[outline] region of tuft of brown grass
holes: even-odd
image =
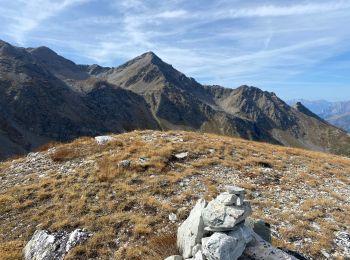
[[[174,231],[174,232],[161,234],[156,236],[149,240],[145,247],[146,247],[149,252],[149,255],[144,259],[149,260],[162,260],[169,256],[173,255],[177,255],[180,253],[179,252],[176,245],[177,238],[176,237],[176,231]]]
[[[68,146],[61,146],[57,148],[56,149],[50,156],[51,158],[54,162],[62,162],[75,159],[80,157],[80,151],[76,148]]]

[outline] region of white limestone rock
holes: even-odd
[[[182,256],[178,255],[172,255],[174,256],[170,256],[166,258],[164,259],[166,260],[183,260]]]
[[[216,200],[223,204],[227,206],[236,205],[237,205],[237,201],[239,200],[239,196],[238,196],[234,194],[230,194],[227,192],[223,192],[217,196]]]
[[[292,256],[285,252],[272,246],[271,244],[267,242],[254,232],[252,232],[252,236],[253,238],[251,242],[247,244],[246,248],[243,252],[243,256],[247,257],[250,259],[274,260],[296,260],[298,259],[293,256]]]
[[[203,236],[204,230],[204,224],[202,216],[202,213],[206,205],[206,200],[200,199],[195,206],[191,211],[189,217],[182,223],[178,229],[177,234],[177,245],[183,258],[188,258],[192,257],[192,249],[195,245],[200,243]]]
[[[96,135],[95,140],[98,145],[103,145],[113,140],[114,138],[111,136],[97,136]]]
[[[218,232],[213,233],[209,238],[206,238],[202,239],[202,247],[203,253],[208,260],[236,260],[240,255],[241,254],[238,255],[236,251],[237,247],[237,241],[233,238],[224,233]],[[242,252],[245,249],[243,248]]]
[[[245,190],[242,188],[235,186],[227,186],[225,187],[228,193],[231,194],[237,194],[235,195],[245,194]]]
[[[177,215],[173,213],[170,213],[168,217],[170,221],[174,222],[175,221],[177,220]]]
[[[67,239],[67,235],[65,232],[55,233],[51,233],[45,230],[37,230],[34,234],[31,239],[26,245],[24,249],[24,260],[43,260],[56,259],[58,260],[63,259],[64,254],[66,253],[65,248],[66,243]]]
[[[77,245],[82,243],[91,236],[87,232],[80,229],[77,229],[70,233],[70,234],[64,231],[61,231],[52,233],[48,231],[44,230],[37,230],[33,235],[30,241],[26,245],[23,251],[25,260],[52,260],[50,259],[59,260],[64,259],[65,254],[70,250]]]
[[[206,260],[206,259],[201,250],[197,251],[197,252],[194,257],[194,260]]]
[[[71,249],[77,245],[82,243],[86,241],[91,235],[84,230],[80,229],[77,229],[70,233],[68,240],[66,244],[66,252],[67,252]]]
[[[181,153],[175,154],[175,157],[178,159],[184,159],[188,156],[188,152],[183,152]]]
[[[244,221],[252,212],[250,204],[248,202],[244,202],[242,206],[226,206],[216,199],[208,203],[208,205],[203,212],[203,220],[206,227],[205,229],[211,231],[227,231],[231,230],[239,223]]]

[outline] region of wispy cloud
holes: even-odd
[[[51,1],[43,0],[32,0],[28,1],[24,0],[12,1],[8,1],[8,7],[5,3],[1,9],[1,12],[7,13],[7,18],[10,18],[11,22],[6,33],[10,35],[18,43],[24,43],[25,38],[26,34],[37,27],[43,22],[47,19],[58,14],[60,12],[64,11],[66,8],[89,1],[90,0],[55,0]]]
[[[204,83],[214,83],[230,86],[236,86],[242,84],[255,84],[274,88],[286,82],[317,82],[315,71],[322,67],[324,82],[342,79],[341,86],[350,81],[350,76],[343,73],[346,69],[337,70],[336,62],[328,62],[350,52],[350,30],[346,26],[350,21],[350,2],[346,0],[303,0],[299,1],[259,0],[246,1],[242,0],[197,0],[193,1],[177,0],[168,1],[158,0],[151,1],[137,0],[67,0],[57,1],[34,0],[30,1],[18,0],[5,0],[0,9],[0,33],[15,43],[21,44],[28,42],[32,45],[48,45],[78,62],[101,63],[102,65],[115,66],[144,52],[151,50],[180,70]],[[337,72],[342,75],[334,76]],[[73,15],[67,15],[70,11]]]

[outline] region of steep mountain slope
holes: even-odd
[[[0,154],[0,158],[32,150],[39,145],[52,140],[65,141],[81,136],[88,136],[111,132],[121,132],[136,129],[180,129],[216,133],[260,141],[344,154],[350,155],[350,137],[343,131],[321,120],[305,109],[290,107],[274,94],[254,87],[242,86],[236,89],[229,89],[219,86],[204,86],[175,69],[151,52],[146,53],[116,68],[109,68],[96,65],[78,65],[60,56],[46,47],[24,49],[12,46],[4,42],[0,42],[0,102],[3,120],[1,124],[0,141],[3,145]]]
[[[117,68],[108,71],[99,75],[103,79],[143,95],[152,108],[153,113],[160,123],[163,129],[190,129],[239,136],[255,140],[259,140],[291,146],[303,147],[317,150],[350,153],[350,140],[346,133],[330,125],[305,108],[301,110],[301,106],[294,108],[290,107],[273,93],[266,92],[254,87],[242,86],[236,89],[228,89],[218,86],[202,86],[193,79],[186,76],[161,60],[161,59],[151,52],[142,55]]]
[[[132,92],[120,88],[112,87],[107,83],[95,82],[92,91],[83,95],[78,93],[59,78],[55,76],[53,72],[61,77],[68,76],[77,77],[76,71],[68,70],[77,66],[62,58],[52,60],[52,66],[45,66],[41,58],[38,62],[35,49],[29,52],[22,48],[16,48],[4,42],[0,42],[0,110],[1,114],[0,135],[0,159],[12,155],[27,152],[51,140],[65,141],[86,135],[95,135],[107,132],[119,132],[139,128],[158,128],[157,122],[153,118],[143,98]],[[52,51],[44,50],[52,56]],[[63,64],[61,68],[58,64]],[[67,63],[71,65],[66,67]]]
[[[350,101],[338,102],[331,102],[322,100],[318,101],[298,100],[291,100],[287,102],[292,105],[300,101],[313,112],[332,124],[345,130],[350,133]]]

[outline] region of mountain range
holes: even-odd
[[[319,116],[332,124],[349,132],[350,132],[350,101],[346,101],[332,102],[324,100],[319,100],[313,101],[302,99],[295,99],[287,101],[288,104],[292,105],[298,102],[303,103],[306,107]]]
[[[309,110],[300,101],[292,107],[272,93],[249,86],[242,86],[234,89],[217,86],[202,85],[192,78],[188,77],[163,61],[152,52],[145,53],[118,67],[110,68],[97,65],[79,65],[59,55],[47,47],[29,48],[16,47],[0,40],[0,159],[34,150],[40,146],[51,141],[65,142],[83,136],[93,136],[111,132],[117,133],[139,129],[169,130],[170,129],[208,132],[283,145],[330,152],[339,154],[350,155],[350,137],[345,131],[330,124]]]

